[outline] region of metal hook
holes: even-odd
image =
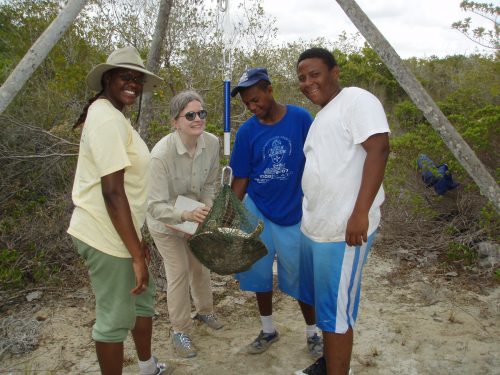
[[[225,12],[227,9],[228,4],[228,0],[218,0],[219,7],[221,11],[221,12]]]
[[[230,166],[226,166],[222,168],[221,183],[221,185],[225,185],[224,179],[225,176],[227,171],[228,171],[229,175],[229,180],[227,184],[226,185],[230,185],[233,176],[232,169]]]

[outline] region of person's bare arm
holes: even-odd
[[[383,180],[385,168],[390,150],[388,133],[380,133],[371,136],[361,144],[367,153],[364,164],[361,184],[355,205],[347,224],[345,239],[346,243],[350,246],[360,246],[363,242],[367,242],[367,233],[369,224],[368,215],[369,211]]]
[[[149,280],[149,276],[146,264],[146,257],[149,255],[145,253],[144,246],[139,239],[134,226],[129,203],[125,192],[124,183],[124,169],[105,176],[101,177],[102,193],[108,214],[116,230],[132,257],[132,262],[136,280],[136,286],[130,291],[134,294],[139,294],[146,290]]]
[[[247,187],[249,182],[249,178],[234,177],[233,182],[232,180],[231,188],[234,193],[238,199],[243,200],[244,197],[246,192]]]

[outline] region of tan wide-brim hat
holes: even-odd
[[[145,69],[143,62],[136,48],[132,46],[128,46],[116,50],[111,53],[107,59],[106,63],[100,64],[94,67],[88,74],[86,79],[88,87],[92,90],[96,91],[100,91],[103,89],[101,82],[102,75],[107,71],[112,69],[119,68],[130,69],[144,73],[146,80],[143,86],[143,91],[151,91],[157,87],[163,80],[159,77]]]

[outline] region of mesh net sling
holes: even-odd
[[[248,211],[234,194],[229,185],[223,183],[204,222],[199,225],[195,233],[189,238],[188,243],[192,251],[201,263],[211,270],[221,275],[226,275],[246,271],[259,259],[267,254],[267,249],[258,237],[264,228],[263,222]]]

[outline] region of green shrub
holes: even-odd
[[[453,241],[449,245],[448,251],[447,255],[449,259],[454,261],[463,260],[466,265],[470,265],[474,263],[477,259],[477,253],[467,245]]]
[[[414,103],[408,100],[406,100],[395,105],[394,110],[394,115],[395,119],[403,130],[410,130],[414,128],[419,124],[425,122],[425,118],[422,112],[418,109]]]
[[[480,211],[480,216],[479,223],[480,227],[484,230],[488,239],[495,241],[500,241],[500,216],[493,206],[492,202],[488,202]]]
[[[19,267],[19,263],[21,259],[20,253],[14,249],[7,249],[5,248],[0,250],[0,284],[7,288],[16,288],[22,286],[23,280],[23,272]]]
[[[217,124],[209,123],[207,123],[206,126],[205,130],[208,132],[213,134],[219,137],[222,137],[224,133],[224,130],[222,126]]]

